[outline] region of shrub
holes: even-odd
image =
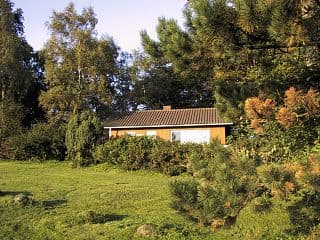
[[[262,196],[258,197],[253,200],[253,204],[252,207],[255,212],[260,213],[266,212],[270,210],[272,206],[272,202],[270,196],[268,194],[264,193]]]
[[[187,155],[188,157],[189,152],[193,150],[196,145],[188,144],[181,144],[174,142],[169,142],[161,140],[156,140],[158,141],[154,141],[154,145],[150,153],[150,162],[151,160],[150,168],[154,170],[159,170],[164,173],[170,175],[178,175],[186,171]]]
[[[260,179],[264,185],[265,186],[269,189],[270,189],[272,195],[284,198],[287,198],[289,193],[291,193],[295,192],[297,187],[297,183],[295,179],[295,172],[290,165],[287,166],[283,164],[271,164],[269,165],[265,165],[261,168],[259,169],[259,173]]]
[[[64,126],[54,122],[50,123],[40,123],[33,126],[32,129],[24,133],[14,136],[9,139],[7,143],[11,157],[15,159],[26,160],[30,159],[45,160],[52,159],[59,160],[63,160],[65,156],[66,148],[64,142],[65,130]]]
[[[121,165],[120,158],[120,154],[123,149],[126,145],[127,143],[127,139],[125,138],[118,138],[110,140],[109,140],[102,144],[97,146],[94,150],[93,152],[93,156],[95,163],[109,163],[115,165]]]
[[[170,183],[169,186],[171,192],[175,197],[174,201],[172,203],[172,207],[182,212],[188,213],[192,210],[197,202],[198,192],[199,182],[194,179],[185,179],[181,180],[176,180]]]
[[[177,181],[171,184],[171,191],[174,197],[173,207],[177,210],[187,215],[192,219],[196,220],[201,225],[210,225],[217,221],[221,222],[225,225],[229,225],[234,223],[239,213],[255,195],[257,176],[255,163],[254,159],[251,159],[244,155],[232,155],[229,149],[223,147],[217,141],[207,145],[203,146],[203,150],[199,149],[192,152],[190,158],[188,166],[188,171],[193,175],[193,179],[189,181],[183,180]],[[192,201],[187,200],[192,198]]]
[[[293,225],[292,229],[294,233],[299,233],[308,234],[315,227],[320,224],[320,203],[319,205],[320,197],[320,154],[315,155],[311,155],[308,160],[304,165],[300,174],[296,174],[296,178],[300,185],[300,189],[295,196],[295,201],[293,205],[289,209],[290,219]]]
[[[119,160],[121,163],[121,165],[124,169],[129,170],[150,169],[150,152],[153,147],[153,145],[154,141],[152,139],[145,137],[129,137],[126,141],[126,145],[121,149],[120,154]]]
[[[102,126],[99,120],[89,112],[86,111],[72,116],[67,126],[66,136],[67,158],[72,161],[74,167],[88,165],[93,162],[92,154],[92,150],[102,135]]]
[[[161,172],[170,175],[178,175],[186,171],[187,158],[190,152],[199,145],[189,144],[186,145],[177,143],[167,142],[160,139],[153,139],[145,137],[127,137],[125,138],[121,138],[108,140],[103,144],[95,148],[93,155],[96,163],[110,163],[121,167],[127,170],[149,169]]]

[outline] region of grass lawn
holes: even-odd
[[[243,210],[237,223],[233,228],[221,230],[214,234],[210,233],[209,229],[198,230],[197,226],[170,208],[171,200],[167,183],[173,179],[161,174],[144,171],[128,172],[116,169],[104,170],[101,166],[88,168],[76,169],[69,167],[68,163],[27,163],[0,161],[0,222],[0,239],[110,239],[141,239],[135,233],[137,228],[143,224],[154,224],[157,235],[154,239],[289,239],[281,233],[290,226],[288,217],[284,210],[285,206],[277,205],[272,213],[260,215],[253,214],[249,207]],[[24,206],[13,202],[14,196],[21,192],[30,193],[35,201],[35,204]]]

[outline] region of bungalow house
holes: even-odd
[[[171,106],[164,106],[162,110],[149,110],[133,112],[113,120],[105,122],[104,128],[109,137],[138,136],[142,136],[157,137],[165,140],[172,141],[202,143],[209,143],[213,138],[218,138],[222,145],[226,143],[227,127],[233,123],[224,121],[219,115],[215,108],[174,109],[171,109]]]

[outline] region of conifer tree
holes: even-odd
[[[195,90],[191,95],[194,102],[203,102],[209,106],[213,101],[221,113],[236,123],[244,116],[244,102],[247,98],[258,95],[261,91],[275,98],[281,98],[284,92],[292,85],[306,90],[311,87],[319,89],[319,83],[316,79],[319,74],[319,66],[318,62],[319,54],[319,31],[317,27],[319,23],[319,6],[317,1],[264,0],[189,0],[184,9],[185,23],[185,28],[179,27],[175,21],[160,18],[157,29],[159,41],[146,39],[145,32],[142,36],[144,51],[148,59],[158,63],[162,62],[171,67],[177,79],[186,87],[186,91]],[[213,99],[208,100],[213,94]]]

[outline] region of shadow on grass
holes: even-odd
[[[302,234],[305,235],[310,234],[313,228],[320,224],[320,192],[316,191],[310,191],[308,192],[304,192],[300,200],[296,201],[293,205],[288,207],[290,219],[292,227],[286,231],[292,235]]]
[[[120,221],[129,216],[127,215],[109,214],[99,214],[92,211],[87,211],[85,212],[81,212],[78,216],[79,222],[82,223],[101,224],[114,221]]]
[[[127,217],[129,216],[125,215],[111,214],[110,214],[95,214],[95,217],[91,220],[93,220],[92,223],[98,224],[102,224],[108,222],[116,221],[120,221],[126,218]]]
[[[31,192],[23,191],[0,191],[0,197],[3,196],[15,196],[21,194],[28,196],[31,196],[32,195]]]
[[[67,200],[55,199],[56,200],[51,200],[43,201],[42,204],[45,209],[54,209],[54,208],[63,204],[67,203]]]

